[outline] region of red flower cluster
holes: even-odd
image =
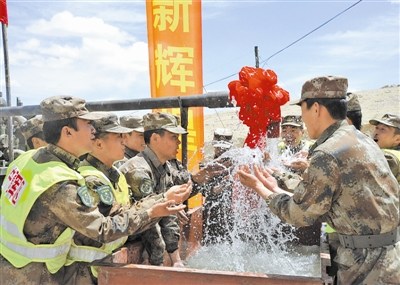
[[[236,106],[240,106],[239,119],[249,127],[249,132],[244,143],[253,149],[261,144],[265,138],[268,126],[272,122],[280,121],[281,115],[280,107],[289,101],[289,93],[277,85],[277,76],[275,72],[269,69],[265,70],[260,68],[248,67],[243,67],[239,73],[239,80],[231,81],[228,85],[230,92],[230,100],[236,102]]]

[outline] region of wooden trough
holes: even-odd
[[[316,277],[312,277],[281,275],[275,275],[259,273],[204,270],[189,268],[182,268],[170,267],[168,263],[162,266],[141,265],[141,261],[142,246],[139,244],[135,244],[129,248],[123,248],[114,254],[112,264],[99,264],[98,284],[101,285],[133,285],[137,284],[146,285],[154,285],[158,284],[167,285],[254,285],[265,285],[302,284],[306,285],[317,284],[332,284],[332,280],[326,273],[326,269],[330,264],[329,254],[326,245],[321,245],[321,276]],[[182,228],[181,254],[182,258],[187,258],[199,248],[202,235],[202,215],[201,208],[191,209],[190,224]]]

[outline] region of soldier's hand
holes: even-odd
[[[237,172],[238,177],[240,181],[243,185],[247,187],[255,190],[258,192],[256,189],[261,188],[263,188],[263,184],[262,183],[255,175],[250,172],[250,168],[246,165],[244,166],[240,166],[238,171]]]
[[[309,163],[307,159],[301,158],[297,158],[299,159],[294,159],[288,162],[284,162],[284,165],[294,170],[303,172],[309,167]]]
[[[207,164],[197,172],[193,174],[192,175],[192,180],[198,184],[203,184],[208,183],[215,177],[220,176],[224,176],[228,175],[233,164],[231,159],[224,157],[217,159]]]
[[[178,203],[181,203],[189,198],[190,194],[192,190],[192,185],[191,180],[190,182],[180,185],[176,185],[170,188],[165,194],[167,201],[171,201],[170,200],[174,201]]]
[[[180,223],[180,224],[184,225],[188,224],[189,220],[189,219],[185,211],[183,210],[182,210],[177,213],[177,215],[178,219]]]
[[[172,201],[161,202],[163,203],[158,203],[154,205],[149,209],[147,211],[150,218],[155,218],[167,216],[176,214],[180,211],[184,210],[186,206],[182,204],[175,205],[175,201],[170,200]]]

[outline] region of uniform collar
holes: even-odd
[[[131,149],[127,147],[125,147],[125,157],[129,159],[130,158],[135,157],[139,152],[135,150]]]
[[[57,146],[52,144],[48,144],[46,147],[47,151],[55,156],[63,162],[70,168],[77,171],[80,162],[79,158],[76,157],[70,153],[61,148]]]
[[[162,175],[166,173],[170,174],[170,171],[167,163],[162,164],[154,152],[147,146],[146,146],[145,150],[142,152],[150,161],[160,174]]]
[[[97,158],[90,154],[88,154],[84,162],[83,161],[83,165],[87,164],[85,162],[86,162],[95,168],[103,173],[110,181],[115,183],[118,182],[119,178],[119,174],[116,168],[112,167],[110,168],[107,166]]]
[[[344,120],[340,120],[338,121],[337,121],[331,125],[326,129],[324,131],[314,144],[313,144],[309,150],[308,158],[309,158],[317,147],[325,142],[328,138],[332,136],[334,132],[342,126],[348,125],[348,123]]]

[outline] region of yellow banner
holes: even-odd
[[[202,38],[201,15],[201,1],[174,0],[166,1],[154,1],[146,1],[147,24],[150,72],[151,94],[152,98],[171,96],[197,95],[202,93],[203,80],[202,75]],[[199,162],[203,159],[201,149],[204,144],[204,119],[202,106],[196,108],[189,108],[188,121],[188,169],[193,170],[198,169]],[[162,111],[180,115],[179,109],[163,109]]]

